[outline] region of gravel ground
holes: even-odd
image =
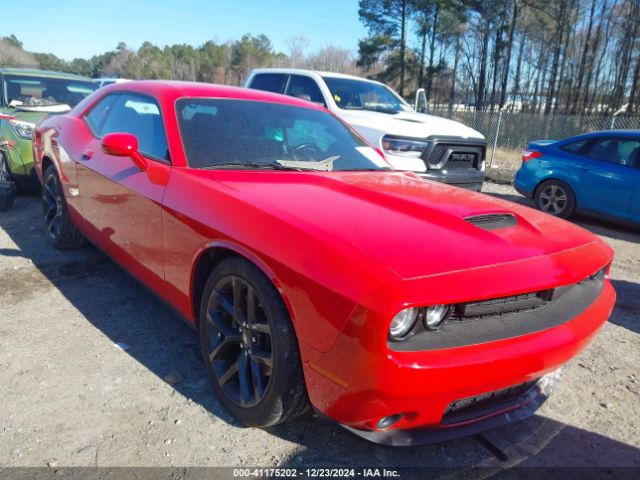
[[[212,396],[200,360],[196,335],[167,309],[95,248],[58,252],[49,246],[40,227],[39,201],[34,197],[19,197],[13,210],[0,214],[0,467],[23,466],[51,467],[140,466],[274,466],[461,467],[464,477],[483,476],[515,466],[640,466],[640,232],[580,218],[576,222],[605,239],[617,251],[612,276],[619,300],[610,320],[589,347],[566,366],[564,378],[554,395],[533,418],[474,437],[425,447],[400,449],[375,446],[352,436],[335,425],[310,417],[268,431],[236,425]],[[486,184],[486,192],[513,201],[526,201],[507,185]],[[471,472],[465,468],[480,465],[487,469]]]

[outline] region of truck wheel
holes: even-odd
[[[254,265],[243,258],[234,256],[222,260],[212,272],[205,286],[201,303],[199,326],[202,353],[207,373],[218,399],[233,416],[246,425],[264,427],[275,425],[301,414],[306,410],[308,403],[296,336],[287,310],[278,292],[266,276]]]
[[[86,242],[85,237],[80,233],[72,222],[68,210],[57,171],[54,166],[50,166],[45,172],[43,180],[42,195],[42,205],[47,237],[52,245],[59,249],[77,248],[83,246]]]

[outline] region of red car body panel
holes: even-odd
[[[610,264],[613,252],[605,243],[583,229],[526,207],[397,172],[312,172],[197,170],[187,166],[174,108],[177,98],[201,96],[275,102],[320,109],[302,100],[250,90],[174,82],[130,82],[100,89],[68,114],[48,118],[38,127],[34,144],[37,174],[42,179],[43,162],[52,162],[59,171],[73,223],[88,237],[195,326],[197,303],[194,286],[196,266],[203,253],[212,248],[230,249],[254,262],[275,283],[288,308],[297,334],[308,393],[315,408],[343,424],[360,429],[371,429],[382,416],[406,413],[396,428],[440,427],[443,414],[452,401],[538,378],[562,365],[586,345],[611,312],[616,297],[608,279],[595,302],[570,321],[543,331],[486,343],[426,351],[402,352],[389,349],[387,334],[391,318],[405,307],[484,300],[576,284]],[[113,92],[136,92],[156,98],[161,108],[172,163],[150,160],[150,170],[141,173],[129,158],[106,155],[82,117],[100,99]],[[519,220],[513,228],[485,232],[463,220],[471,215],[510,212]]]

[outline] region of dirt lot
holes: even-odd
[[[93,247],[61,253],[48,246],[42,231],[37,197],[20,197],[11,212],[0,213],[0,466],[261,466],[341,466],[394,467],[405,466],[458,467],[485,466],[481,476],[514,466],[640,466],[640,232],[578,218],[578,223],[604,238],[617,251],[612,276],[619,298],[613,315],[593,343],[565,368],[565,377],[554,395],[532,419],[475,437],[427,447],[399,449],[374,446],[351,436],[338,427],[310,417],[269,431],[237,426],[212,396],[201,366],[196,335],[160,303]],[[517,201],[524,201],[509,187],[489,184],[486,190],[495,195]]]

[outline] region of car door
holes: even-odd
[[[92,239],[104,250],[139,279],[153,288],[161,285],[164,278],[162,248],[161,203],[171,168],[166,137],[159,106],[155,100],[149,97],[136,94],[120,93],[106,97],[84,117],[94,134],[77,164],[82,213]],[[129,157],[116,156],[105,153],[101,150],[101,139],[105,134],[119,132],[134,134],[138,140],[140,153],[149,161],[149,168],[142,172]]]
[[[640,139],[629,137],[601,136],[592,141],[585,154],[586,158],[584,165],[580,168],[579,177],[584,194],[581,207],[602,214],[628,218],[630,209],[631,201],[637,182],[637,170],[634,164],[640,150]]]

